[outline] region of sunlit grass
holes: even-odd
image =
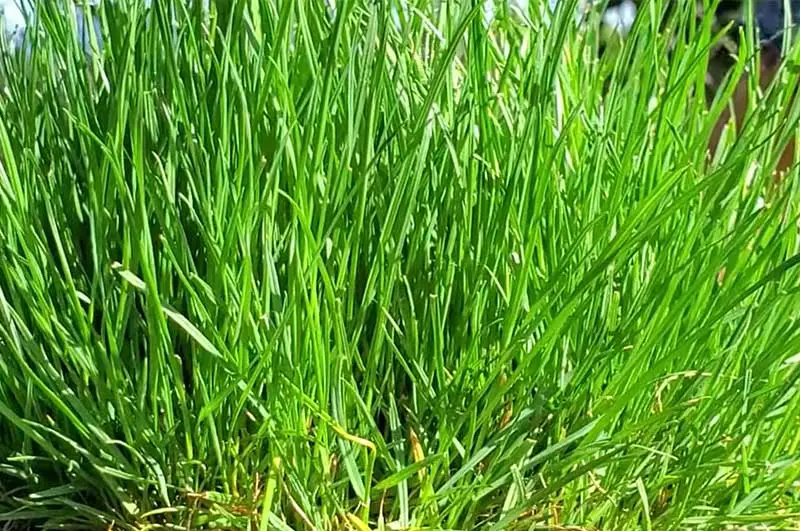
[[[533,11],[529,28],[500,11],[487,28],[480,3],[449,1],[437,13],[426,1],[404,11],[400,2],[338,1],[335,19],[322,2],[254,0],[218,2],[209,16],[198,6],[155,2],[152,12],[119,1],[103,6],[103,53],[86,56],[67,17],[43,3],[30,54],[3,55],[0,124],[0,523],[83,529],[531,529],[536,528],[659,529],[761,524],[786,528],[799,520],[799,261],[797,172],[772,187],[774,128],[797,123],[795,107],[778,107],[797,84],[788,71],[736,138],[729,134],[715,161],[707,162],[705,145],[725,98],[706,111],[703,88],[711,26],[687,29],[691,6],[661,26],[662,1],[643,11],[624,47],[598,61],[594,24],[574,25],[576,0],[563,2],[555,20]],[[734,75],[752,66],[744,53]]]

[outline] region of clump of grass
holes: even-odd
[[[795,81],[786,74],[736,139],[729,135],[714,162],[706,161],[705,144],[724,99],[705,112],[703,85],[711,25],[695,28],[688,7],[662,24],[663,2],[652,2],[615,58],[597,59],[597,32],[574,23],[576,0],[563,2],[554,17],[533,11],[526,27],[498,13],[486,26],[479,3],[338,2],[334,13],[321,2],[254,0],[218,2],[206,13],[199,4],[108,2],[100,9],[103,49],[87,56],[66,13],[42,2],[28,54],[3,55],[4,89],[0,101],[0,521],[31,526],[124,529],[656,529],[760,524],[781,527],[798,520],[798,350],[798,194],[795,174],[764,196],[775,156],[776,127],[798,121],[793,106],[774,117],[772,102],[791,94]],[[749,65],[743,54],[733,77]]]

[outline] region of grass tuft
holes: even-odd
[[[709,25],[693,26],[694,6],[669,12],[661,0],[644,9],[623,45],[597,59],[599,36],[595,23],[575,24],[577,0],[563,1],[554,16],[533,2],[527,23],[502,9],[487,23],[480,2],[339,1],[333,11],[323,2],[232,0],[203,9],[200,2],[105,2],[97,9],[101,34],[79,43],[70,11],[42,1],[24,52],[2,53],[0,108],[0,526],[87,529],[376,529],[660,529],[763,525],[788,528],[800,521],[800,375],[798,182],[796,169],[778,185],[770,184],[780,142],[800,116],[795,105],[776,111],[797,84],[787,69],[736,136],[727,134],[713,162],[704,149],[725,98],[706,109],[703,90],[708,52],[717,37]],[[755,61],[742,55],[730,83]]]

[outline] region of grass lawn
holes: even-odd
[[[574,0],[562,0],[554,17],[533,1],[527,24],[500,8],[488,25],[480,1],[426,2],[338,0],[335,13],[319,0],[219,0],[210,11],[178,2],[106,2],[100,13],[103,52],[86,55],[68,15],[43,2],[25,52],[2,53],[0,107],[0,528],[106,530],[523,530],[800,529],[800,182],[795,169],[776,185],[771,170],[800,116],[800,106],[786,104],[797,85],[796,67],[783,68],[779,82],[754,105],[742,131],[728,131],[713,161],[706,158],[707,139],[741,73],[758,69],[752,47],[745,46],[716,102],[708,108],[703,90],[709,49],[720,35],[694,22],[694,2],[685,2],[664,22],[665,1],[651,0],[623,45],[598,56],[597,15],[577,26]]]

